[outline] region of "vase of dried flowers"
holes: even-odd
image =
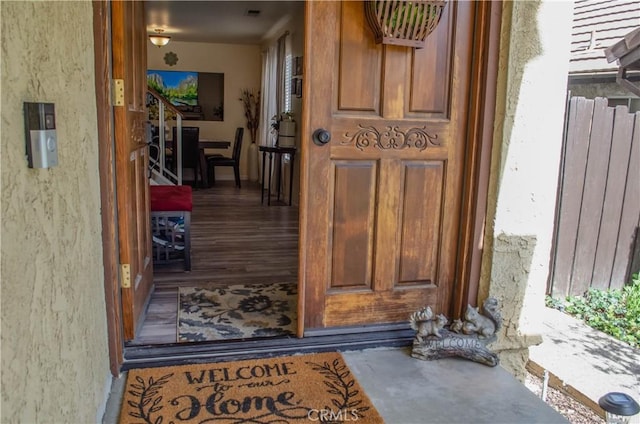
[[[241,92],[241,98],[239,99],[243,105],[247,128],[250,136],[251,143],[248,149],[248,177],[250,181],[254,182],[258,181],[258,149],[256,144],[257,138],[257,131],[259,126],[260,116],[260,91],[255,91],[251,89],[243,89]]]

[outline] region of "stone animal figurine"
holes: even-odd
[[[431,309],[426,307],[412,314],[410,318],[411,328],[417,331],[413,344],[411,356],[423,360],[432,360],[450,357],[460,357],[490,366],[496,366],[499,362],[498,356],[487,348],[487,345],[496,339],[496,332],[502,327],[502,318],[498,310],[498,301],[494,298],[489,298],[484,301],[481,310],[468,306],[462,319],[455,319],[451,325],[447,325],[447,319],[442,314],[435,317]]]
[[[450,326],[450,330],[453,332],[458,333],[462,333],[463,328],[464,324],[460,319],[455,319]]]
[[[478,308],[468,306],[464,316],[465,320],[462,324],[462,332],[467,335],[472,334],[476,334],[480,337],[484,337],[484,338],[493,336],[500,327],[502,322],[501,316],[497,309],[497,300],[494,298],[488,298],[483,305],[483,311],[484,315],[479,312]]]
[[[439,330],[443,329],[448,322],[447,318],[441,314],[437,315],[434,320],[432,309],[428,306],[418,311],[413,313],[410,318],[410,327],[417,332],[416,337],[417,341],[421,341],[428,336],[433,335],[439,338],[442,337]]]

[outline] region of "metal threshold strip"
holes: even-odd
[[[235,360],[253,359],[315,352],[356,350],[379,347],[399,347],[411,345],[415,332],[409,328],[407,323],[315,330],[307,332],[304,338],[281,337],[203,342],[177,343],[158,345],[129,346],[124,349],[124,361],[121,371],[137,368],[155,367],[208,362],[223,362]]]

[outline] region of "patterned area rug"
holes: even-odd
[[[295,334],[297,323],[297,283],[276,283],[274,284],[234,285],[224,288],[207,289],[201,288],[179,288],[178,326],[178,342],[207,341],[229,339],[237,339],[291,335]]]
[[[312,355],[305,355],[222,363],[197,364],[184,366],[157,368],[134,369],[129,370],[119,423],[212,423],[239,424],[335,423],[356,422],[360,424],[384,423],[381,417],[338,352]]]

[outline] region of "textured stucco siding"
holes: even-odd
[[[543,309],[553,232],[558,174],[561,151],[567,76],[569,61],[572,3],[549,0],[505,2],[503,8],[497,102],[491,173],[479,302],[490,295],[498,299],[502,307],[504,327],[497,342],[491,347],[501,352],[501,364],[518,377],[523,377],[528,345],[542,341],[537,334]]]
[[[573,97],[580,96],[592,99],[599,97],[615,98],[616,97],[632,98],[637,97],[627,89],[615,82],[611,82],[609,83],[602,83],[580,84],[570,83],[568,87]]]
[[[0,5],[1,35],[1,233],[1,307],[2,401],[0,422],[5,423],[94,423],[104,400],[109,373],[102,258],[96,104],[93,51],[92,6],[90,2],[15,2],[1,1]],[[29,169],[26,162],[23,101],[54,102],[55,106],[60,165],[51,169]]]

